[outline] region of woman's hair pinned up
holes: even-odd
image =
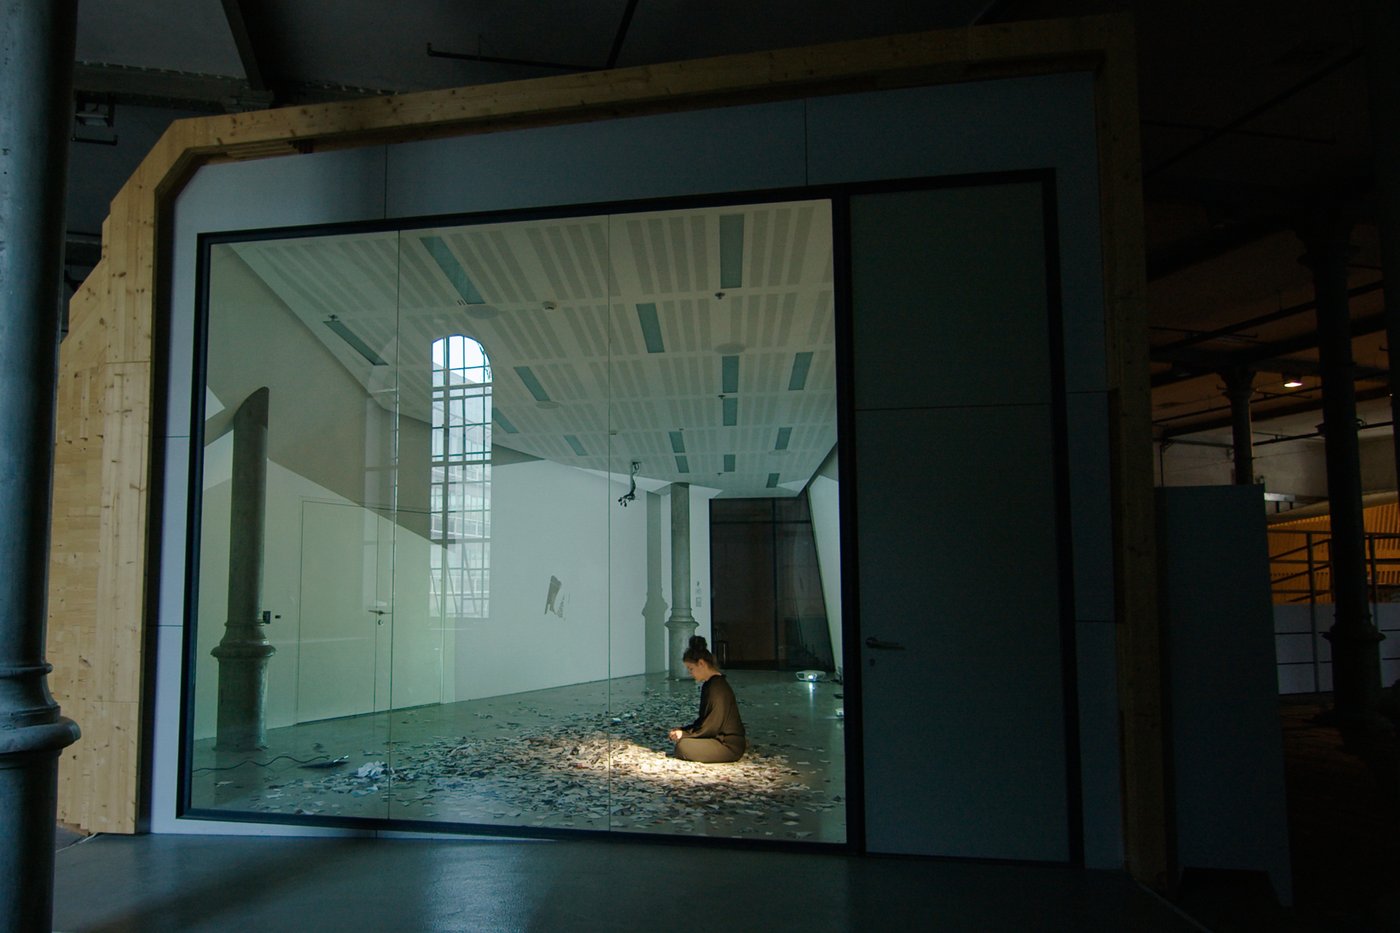
[[[702,661],[713,667],[717,667],[715,658],[707,646],[706,638],[696,635],[690,637],[688,646],[681,659],[686,662],[697,663]]]

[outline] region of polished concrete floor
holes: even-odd
[[[181,836],[98,836],[57,852],[54,930],[153,933],[160,931],[493,931],[824,931],[1131,931],[1149,933],[1203,929],[1117,872],[1094,872],[1071,868],[910,859],[609,840],[536,841],[422,838],[335,839]]]
[[[274,821],[286,813],[304,819],[367,820],[443,828],[490,827],[537,830],[598,830],[838,844],[846,840],[843,696],[841,684],[800,682],[792,672],[730,671],[751,747],[737,764],[705,765],[670,758],[666,731],[695,719],[699,685],[655,673],[461,702],[334,719],[269,730],[268,748],[254,755],[217,752],[210,738],[195,743],[191,806],[206,815],[241,814]]]

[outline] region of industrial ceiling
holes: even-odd
[[[400,0],[392,5],[370,0],[84,0],[80,5],[69,213],[69,280],[75,285],[90,267],[105,205],[169,120],[178,116],[483,83],[938,28],[1128,10],[1135,16],[1139,38],[1141,119],[1155,430],[1159,439],[1184,439],[1229,429],[1222,372],[1238,367],[1254,373],[1255,437],[1304,434],[1321,419],[1312,283],[1297,227],[1320,202],[1338,205],[1354,222],[1349,273],[1361,418],[1383,430],[1389,425],[1388,385],[1366,66],[1365,0],[1280,0],[1268,3],[1207,0],[877,0],[855,4],[831,0],[712,0],[703,4],[677,0]]]

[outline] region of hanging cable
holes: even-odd
[[[637,486],[635,478],[641,466],[641,462],[635,460],[631,462],[629,479],[630,484],[628,492],[619,497],[617,501],[621,507],[626,508],[628,504],[636,499],[636,492]]]

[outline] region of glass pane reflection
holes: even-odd
[[[812,201],[220,243],[210,248],[208,373],[190,803],[197,810],[527,830],[587,829],[844,842],[844,741],[841,712],[833,294],[829,204]],[[259,609],[268,611],[264,749],[217,750],[218,643],[223,634],[235,524],[229,409],[259,386],[270,387]],[[700,689],[678,661],[689,616],[716,652],[739,701],[751,747],[739,763],[707,766],[673,758],[667,730],[695,719]],[[740,574],[744,558],[711,509],[722,504],[767,515],[767,574]],[[753,666],[729,647],[769,644]],[[684,491],[688,532],[671,504]]]

